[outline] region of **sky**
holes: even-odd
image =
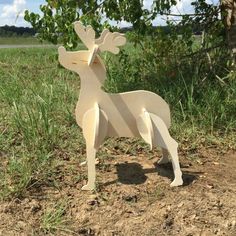
[[[40,5],[45,3],[45,0],[0,0],[0,26],[9,25],[22,26],[26,27],[26,26],[30,27],[30,24],[24,21],[23,16],[24,16],[24,12],[27,8],[29,11],[41,13],[40,12],[39,7]],[[172,13],[178,14],[179,13],[190,13],[194,10],[193,9],[191,5],[192,0],[177,0],[178,2],[177,6],[173,7],[172,9]],[[154,20],[154,24],[156,25],[165,24],[165,19],[158,17],[158,19]],[[146,8],[150,8],[151,6],[152,0],[144,0],[144,7]],[[219,0],[206,0],[211,3],[213,3],[212,2],[216,4]],[[128,26],[126,22],[121,22],[119,26]]]
[[[24,14],[24,10],[28,9],[31,11],[36,12],[40,12],[39,8],[40,4],[42,4],[46,2],[43,0],[0,0],[0,26],[6,25],[25,26],[23,27],[30,26],[31,25],[26,22],[25,22],[23,18]]]

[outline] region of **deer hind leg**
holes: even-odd
[[[170,154],[173,168],[175,177],[170,186],[172,187],[177,186],[183,185],[182,173],[180,168],[178,154],[178,150],[177,152],[178,145],[176,141],[174,139],[173,142],[168,149]]]
[[[172,183],[171,182],[171,186],[178,186],[183,184],[182,175],[180,168],[177,150],[178,145],[176,141],[170,136],[168,129],[162,119],[156,115],[145,111],[141,114],[137,120],[137,126],[141,136],[146,142],[150,144],[151,148],[154,146],[158,146],[162,147],[163,152],[164,156],[161,160],[162,163],[167,161],[169,152],[171,159],[175,177]]]
[[[83,130],[83,134],[86,141],[86,153],[87,157],[88,173],[88,182],[84,187],[83,185],[82,190],[93,190],[95,187],[96,172],[95,167],[96,161],[95,159],[97,150],[102,143],[107,134],[107,130],[108,120],[106,115],[100,108],[99,110],[98,104],[95,104],[94,108],[91,109],[86,112],[83,118],[82,126]]]

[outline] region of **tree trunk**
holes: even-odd
[[[221,0],[222,19],[223,19],[225,27],[226,27],[227,42],[230,49],[232,53],[234,60],[235,65],[236,63],[236,0]]]

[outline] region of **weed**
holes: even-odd
[[[166,190],[161,186],[156,187],[150,194],[149,192],[147,196],[150,203],[151,204],[156,201],[158,201],[162,200],[165,196],[165,192]]]
[[[50,208],[46,209],[41,219],[41,223],[40,227],[42,231],[46,234],[49,233],[53,233],[58,230],[58,231],[63,232],[72,232],[66,228],[69,222],[65,218],[65,216],[68,205],[66,200],[58,202]]]

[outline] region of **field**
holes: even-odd
[[[0,45],[39,45],[43,43],[41,42],[36,38],[34,37],[0,37]]]
[[[171,133],[179,143],[179,153],[184,182],[184,186],[176,188],[169,187],[173,174],[171,165],[157,166],[157,161],[162,156],[158,150],[150,151],[148,147],[142,140],[121,138],[108,139],[99,151],[98,177],[95,192],[82,192],[81,187],[85,184],[87,177],[87,167],[80,167],[79,163],[85,160],[85,145],[80,128],[75,123],[74,110],[79,94],[80,82],[78,76],[60,67],[57,61],[57,51],[53,48],[23,49],[0,49],[0,215],[0,235],[151,235],[179,235],[183,236],[236,235],[236,125],[235,118],[236,96],[236,80],[228,81],[229,84],[199,87],[192,81],[183,80],[161,84],[157,89],[151,84],[145,86],[160,94],[170,103],[173,120]],[[129,84],[122,76],[126,74],[125,70],[117,71],[111,66],[121,63],[108,55],[103,56],[109,65],[109,77],[105,89],[112,91],[125,91],[129,89],[136,89],[143,86],[134,81]],[[202,96],[194,98],[195,91]]]

